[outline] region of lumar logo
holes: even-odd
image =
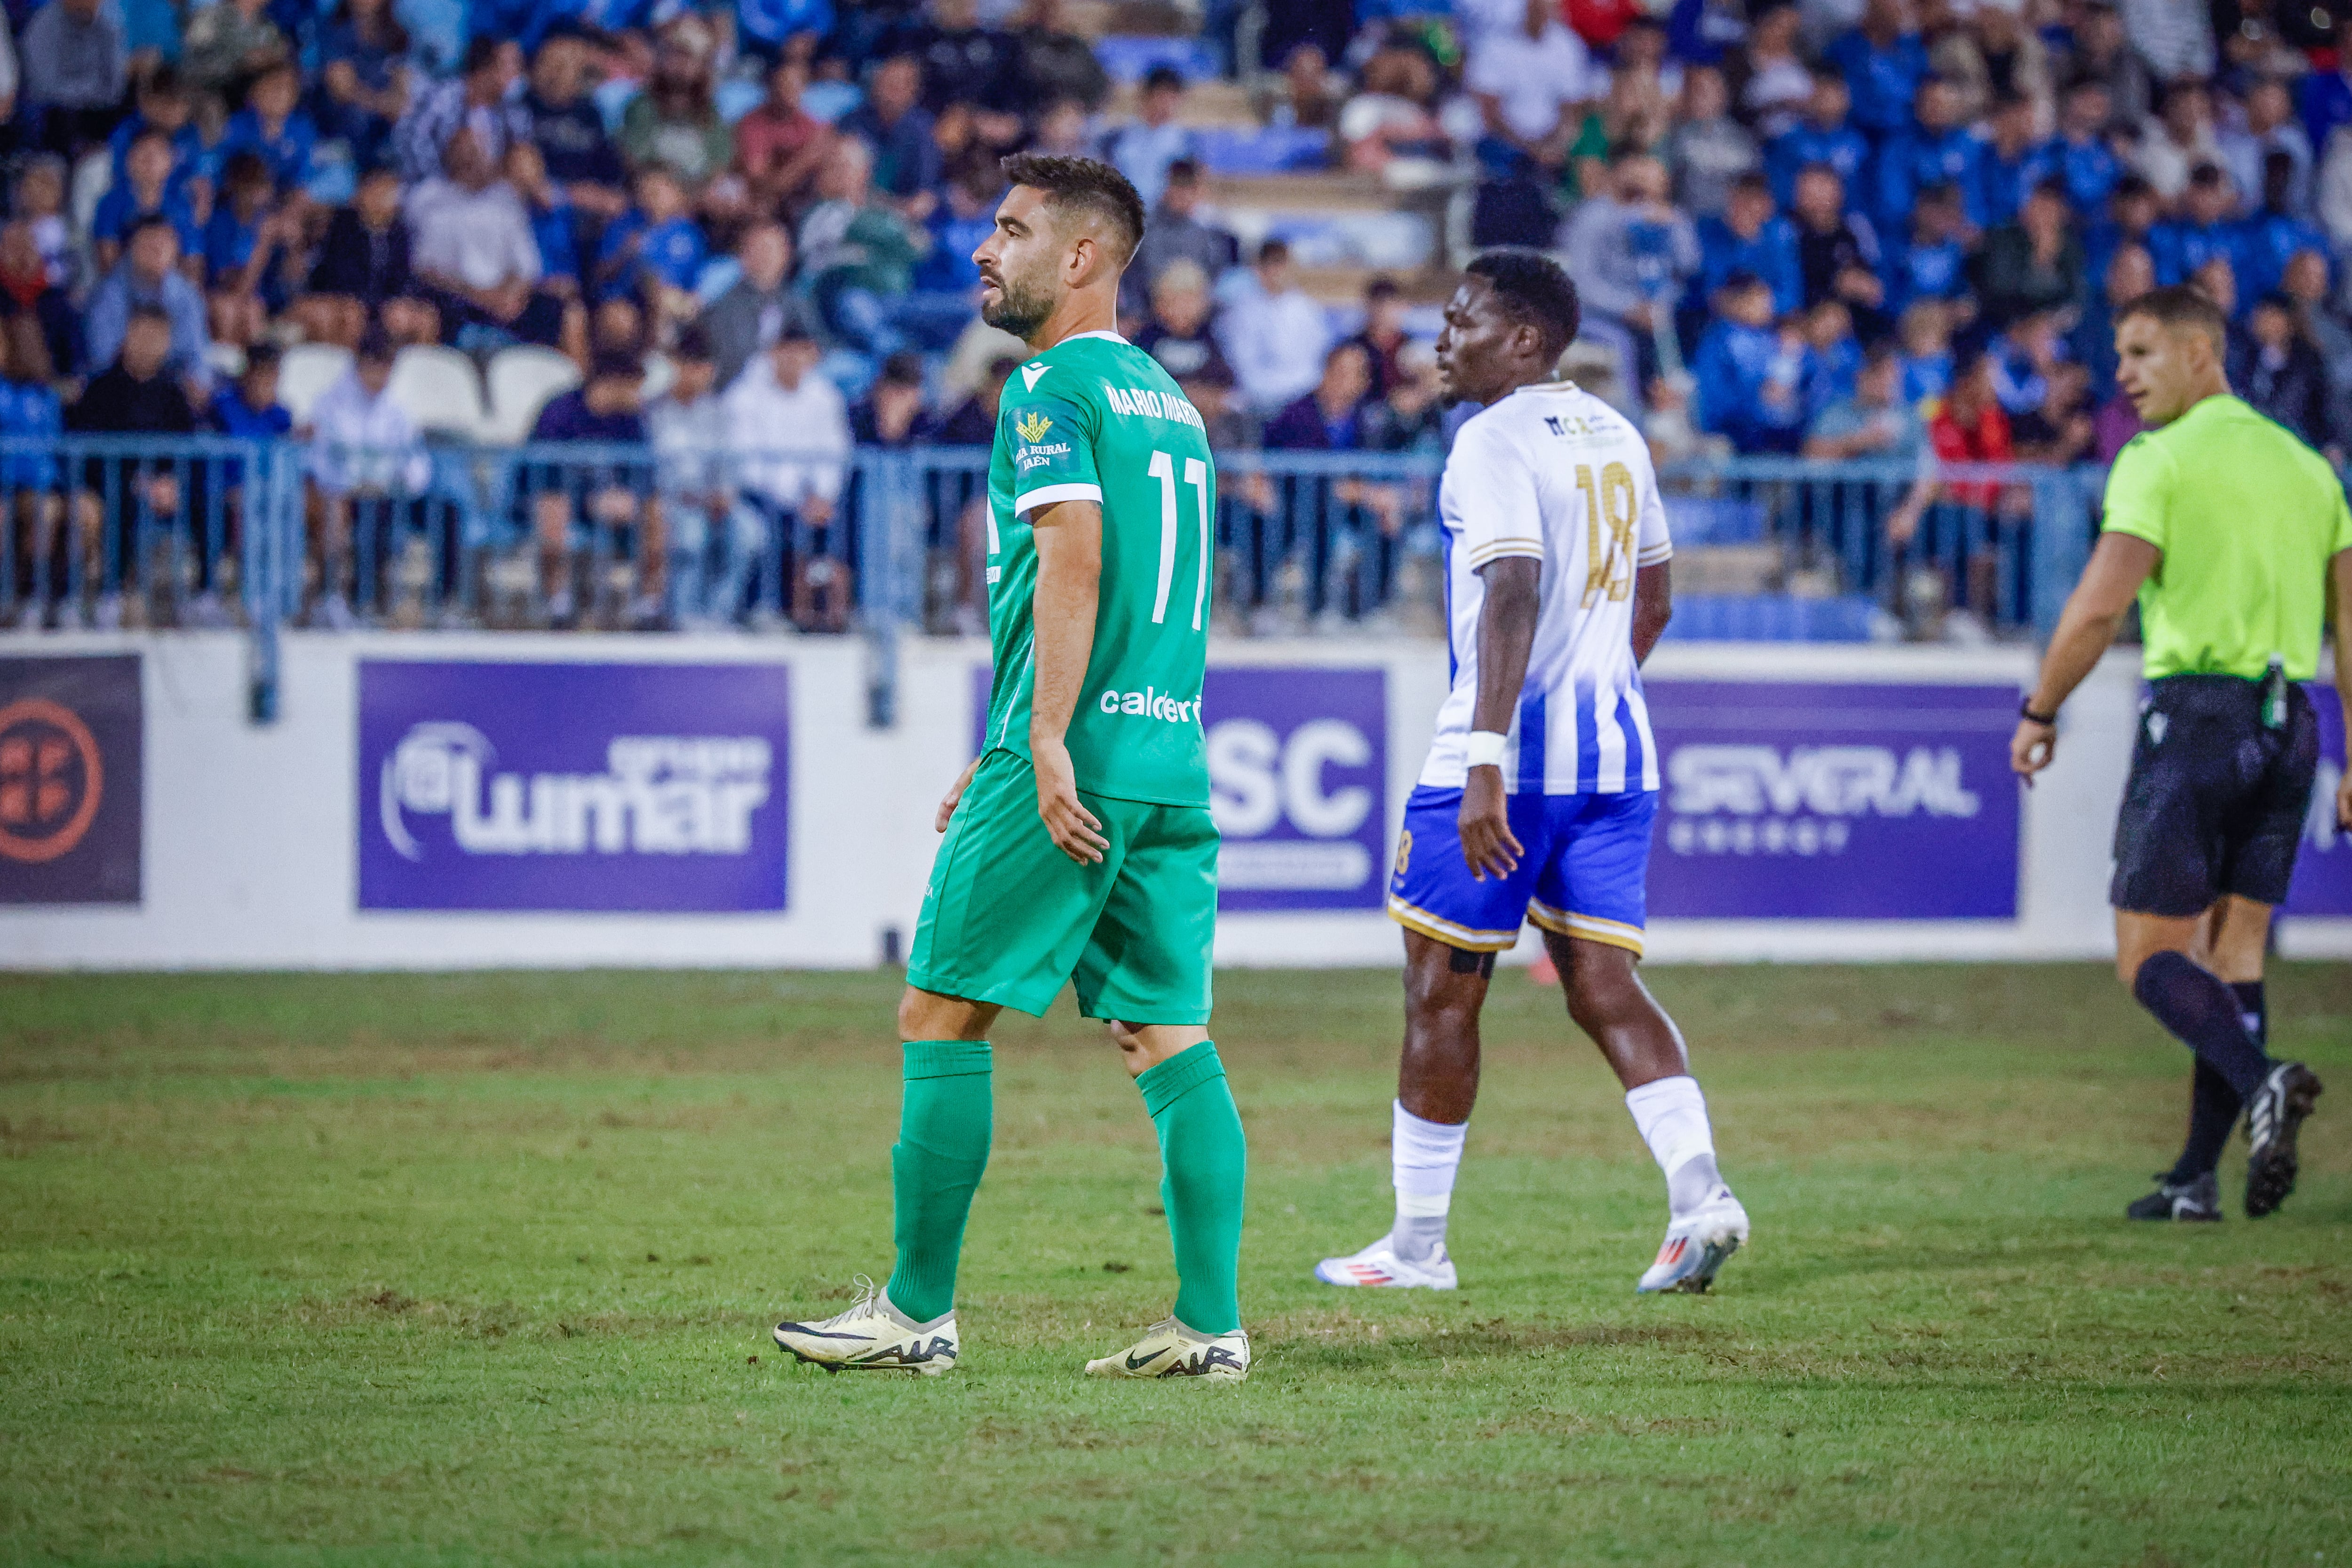
[[[409,861],[423,861],[425,852],[408,826],[407,814],[447,816],[457,851],[466,855],[579,854],[744,855],[751,850],[751,813],[769,800],[772,746],[761,737],[619,736],[609,741],[604,774],[491,773],[497,753],[482,732],[462,723],[431,722],[414,726],[383,763],[379,795],[381,828],[395,851]]]
[[[1022,414],[1014,423],[1015,431],[1026,444],[1035,444],[1051,430],[1053,423],[1050,417],[1033,410]]]
[[[0,707],[0,858],[33,864],[61,858],[84,840],[103,796],[104,774],[100,750],[89,729],[73,711],[51,700],[28,697]]]

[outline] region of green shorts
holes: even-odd
[[[1101,864],[1079,865],[1055,846],[1040,817],[1031,761],[1010,751],[992,751],[983,759],[959,805],[938,852],[915,934],[908,976],[909,985],[935,993],[1044,1015],[1066,981],[1073,981],[1085,1016],[1152,1025],[1206,1024],[1212,1013],[1211,957],[1214,929],[1219,837],[1207,810],[1080,794],[1109,843]]]

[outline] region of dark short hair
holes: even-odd
[[[884,361],[879,373],[879,380],[898,385],[921,386],[925,379],[921,355],[911,350],[902,350],[889,355]]]
[[[132,308],[128,317],[129,323],[134,325],[142,323],[159,324],[170,330],[172,327],[171,316],[158,305],[140,305]]]
[[[496,62],[501,51],[503,41],[499,37],[485,34],[478,34],[469,40],[462,57],[460,74],[469,76],[486,68]]]
[[[1384,274],[1376,276],[1369,281],[1364,291],[1367,301],[1399,298],[1402,292],[1402,287],[1393,277]]]
[[[2191,329],[2202,331],[2210,340],[2218,355],[2227,348],[2228,319],[2218,304],[2201,291],[2184,284],[2156,288],[2122,307],[2114,316],[2116,328],[2136,317],[2146,317],[2170,329]]]
[[[805,323],[795,318],[788,318],[781,328],[773,343],[770,345],[771,349],[794,343],[817,344],[819,340],[814,333]]]
[[[1091,158],[1022,153],[1004,158],[1000,166],[1011,183],[1045,192],[1049,205],[1060,208],[1082,208],[1112,221],[1125,240],[1121,261],[1132,255],[1143,234],[1146,220],[1143,201],[1129,179],[1110,163]]]
[[[356,348],[354,358],[356,362],[390,363],[395,357],[396,351],[389,337],[380,324],[371,324],[363,333]]]
[[[1549,256],[1531,249],[1507,247],[1486,251],[1468,262],[1465,273],[1485,279],[1506,311],[1515,319],[1538,328],[1548,359],[1556,360],[1577,337],[1580,329],[1580,306],[1576,287],[1565,270]]]
[[[1145,92],[1168,89],[1183,90],[1187,84],[1182,73],[1171,66],[1161,64],[1150,68],[1143,79],[1142,88]]]
[[[281,361],[280,350],[273,344],[265,341],[257,343],[246,350],[243,374],[250,374],[261,370],[277,368]]]
[[[1731,183],[1730,189],[1733,193],[1771,195],[1771,184],[1769,177],[1759,171],[1750,171],[1736,177]]]
[[[593,361],[591,380],[618,379],[642,382],[646,372],[641,359],[633,354],[611,350],[596,353]]]
[[[2222,185],[2227,183],[2227,175],[2218,165],[2210,162],[2200,162],[2191,172],[2189,182],[2191,186],[2208,188]]]
[[[1193,158],[1186,157],[1174,160],[1168,166],[1166,172],[1166,183],[1190,184],[1199,182],[1202,175],[1202,165]]]
[[[140,88],[138,96],[142,98],[167,99],[184,95],[184,84],[176,68],[168,63],[155,68]]]
[[[171,219],[160,213],[145,214],[135,220],[125,234],[124,242],[126,248],[149,231],[160,228],[172,234],[175,240],[179,237],[177,227]]]
[[[680,329],[672,352],[672,360],[681,361],[706,362],[715,358],[708,329],[699,322],[690,322]]]
[[[2038,180],[2032,188],[2030,194],[2053,199],[2072,209],[2072,197],[2070,190],[2063,178],[2056,175],[2050,175]]]
[[[275,186],[274,175],[267,161],[256,151],[247,148],[231,154],[222,169],[221,184],[225,190],[257,185]]]
[[[1258,263],[1287,261],[1291,254],[1290,247],[1286,241],[1278,237],[1273,237],[1265,240],[1259,246],[1255,259]]]

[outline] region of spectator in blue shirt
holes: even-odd
[[[109,188],[98,205],[90,225],[95,258],[101,272],[111,271],[121,257],[130,233],[142,223],[152,218],[168,223],[178,237],[180,251],[192,256],[201,251],[202,235],[185,192],[172,189],[169,178],[173,161],[170,141],[161,131],[144,133],[134,141],[126,160],[128,179]]]
[[[292,430],[292,416],[278,399],[280,362],[278,351],[268,344],[258,344],[247,351],[245,367],[234,382],[216,391],[206,410],[211,427],[220,434],[241,439],[268,440],[286,435]]]
[[[230,119],[217,154],[223,158],[241,150],[253,150],[264,158],[281,193],[299,195],[310,172],[312,156],[318,139],[317,128],[309,115],[299,109],[301,78],[294,67],[289,64],[272,68],[255,79],[247,94],[247,106]]]
[[[221,194],[204,233],[203,260],[205,283],[215,313],[231,309],[246,319],[239,339],[258,339],[268,316],[285,308],[289,299],[280,264],[303,237],[300,215],[277,208],[272,176],[266,163],[248,149],[232,154],[224,168]]]
[[[1990,133],[1979,166],[1981,194],[1979,207],[1984,226],[1990,227],[2011,220],[2022,204],[2025,194],[2045,173],[2041,145],[2034,141],[2034,106],[2032,99],[2013,93],[1998,98],[1991,110]]]
[[[1743,274],[1730,277],[1716,298],[1716,320],[1702,340],[1695,363],[1701,428],[1727,437],[1741,454],[1796,452],[1808,416],[1802,394],[1810,354],[1794,324],[1774,327],[1769,289],[1760,279]]]
[[[1897,329],[1902,356],[1901,397],[1906,405],[1916,406],[1929,398],[1940,397],[1950,386],[1955,361],[1951,347],[1953,321],[1949,308],[1937,301],[1917,301],[1904,311]]]
[[[110,138],[113,184],[120,185],[129,180],[128,153],[136,138],[152,131],[166,136],[173,157],[169,180],[173,188],[196,202],[203,193],[200,183],[207,178],[211,161],[202,130],[194,122],[193,105],[176,70],[167,66],[157,68],[138,89],[136,111],[116,127]]]
[[[1900,133],[1908,123],[1919,84],[1930,74],[1927,52],[1917,32],[1911,29],[1901,0],[1866,0],[1859,25],[1833,40],[1824,51],[1824,58],[1844,77],[1852,96],[1852,115],[1857,128],[1879,140]]]
[[[208,392],[210,340],[203,295],[181,270],[181,248],[175,225],[158,214],[136,222],[125,243],[122,258],[93,291],[87,310],[85,328],[87,362],[92,367],[105,367],[119,356],[132,315],[141,309],[158,312],[171,328],[167,366],[170,372]]]
[[[1957,301],[1968,294],[1968,225],[1958,191],[1949,184],[1939,184],[1921,192],[1912,213],[1909,238],[1893,247],[1885,261],[1888,287],[1887,308],[1898,314],[1918,300]]]
[[[1958,188],[1970,226],[1985,227],[1983,170],[1988,145],[1962,124],[1960,95],[1949,81],[1930,78],[1917,89],[1915,122],[1882,148],[1877,168],[1875,219],[1887,233],[1900,233],[1918,191],[1938,183]]]
[[[1821,302],[1802,315],[1801,329],[1808,352],[1802,394],[1808,425],[1823,410],[1852,396],[1864,362],[1863,350],[1854,336],[1852,311],[1841,301],[1832,299]]]
[[[2153,231],[2163,214],[2161,201],[2152,185],[2138,174],[2127,174],[2118,181],[2109,196],[2104,214],[2092,223],[2084,242],[2088,267],[2093,276],[2104,276],[2108,263],[2118,250],[2128,245],[2152,249]],[[2077,213],[2088,210],[2074,207]]]
[[[541,287],[563,298],[577,298],[582,291],[578,238],[580,219],[566,190],[552,179],[541,148],[533,141],[518,141],[509,146],[503,165],[503,175],[524,204],[541,263]]]
[[[317,120],[325,134],[345,140],[359,168],[371,167],[383,153],[394,127],[407,111],[411,101],[411,38],[395,16],[392,0],[341,0],[320,31],[317,51],[322,70],[315,100]]]
[[[901,55],[884,59],[872,72],[866,102],[841,118],[836,130],[865,141],[873,152],[873,185],[906,214],[919,221],[929,217],[941,176],[942,154],[933,136],[934,120],[920,105],[922,85],[919,64],[913,56]]]
[[[2126,177],[2126,166],[2107,141],[2112,103],[2105,85],[2095,78],[2074,83],[2064,95],[2058,134],[2041,147],[2036,155],[2040,169],[2033,184],[2042,178],[2056,177],[2065,185],[2070,204],[2081,214],[2103,213],[2117,185]]]
[[[1847,190],[1859,189],[1869,161],[1870,147],[1864,136],[1847,122],[1850,94],[1843,77],[1825,69],[1815,74],[1813,90],[1801,122],[1771,141],[1767,150],[1766,165],[1775,200],[1785,209],[1793,202],[1798,176],[1808,165],[1823,164],[1835,172]]]
[[[979,286],[979,272],[971,256],[993,230],[994,212],[1003,190],[1003,179],[995,168],[983,162],[973,164],[948,186],[946,202],[930,214],[931,247],[914,271],[913,287],[918,291],[944,294],[968,294]]]
[[[1123,172],[1144,198],[1147,212],[1156,205],[1167,183],[1168,169],[1176,162],[1194,156],[1192,131],[1174,121],[1186,88],[1182,76],[1171,67],[1154,67],[1146,78],[1139,106],[1139,119],[1114,131],[1106,149],[1108,159]]]
[[[782,58],[792,38],[803,34],[822,40],[835,30],[835,14],[831,0],[741,0],[737,8],[738,44],[746,50],[772,62]]]
[[[637,204],[606,229],[598,255],[597,272],[600,297],[640,293],[670,303],[673,296],[692,294],[708,254],[705,237],[690,214],[685,190],[675,173],[657,165],[641,172],[636,182]]]
[[[47,372],[48,368],[37,325],[20,317],[0,329],[0,354],[5,354],[4,379],[0,379],[0,437],[26,442],[52,442],[62,434],[63,408]],[[60,486],[56,459],[25,453],[0,461],[0,486],[12,493],[36,492],[55,493]],[[63,580],[63,562],[57,558],[55,533],[58,520],[56,503],[44,497],[38,526],[48,535],[45,550],[26,547],[33,541],[20,543],[14,553],[16,559],[29,561],[37,555],[52,559],[57,579]],[[12,521],[34,522],[31,517],[0,517],[0,538]]]
[[[2352,121],[2352,50],[2338,49],[2338,69],[2332,72],[2312,71],[2302,78],[2300,110],[2311,148],[2324,150],[2336,126]]]
[[[2263,168],[2263,204],[2240,225],[2239,256],[2241,289],[2247,298],[2257,299],[2280,290],[2289,263],[2302,251],[2314,251],[2325,260],[2331,253],[2325,233],[2295,215],[2293,201],[2300,172],[2292,152],[2275,148],[2264,157]]]
[[[2150,237],[2150,247],[2160,287],[2186,283],[2214,256],[2226,257],[2242,282],[2245,273],[2239,252],[2240,230],[2228,220],[2236,202],[2227,175],[2216,165],[2200,163],[2191,174],[2177,216],[2158,225]]]
[[[1721,217],[1703,217],[1696,225],[1702,263],[1692,291],[1702,308],[1735,274],[1743,272],[1763,280],[1770,290],[1775,314],[1789,314],[1801,304],[1802,280],[1798,266],[1794,231],[1785,218],[1777,215],[1769,181],[1761,173],[1748,173],[1734,180]]]

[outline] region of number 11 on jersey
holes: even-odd
[[[1155,449],[1149,466],[1149,474],[1161,483],[1161,511],[1158,580],[1151,622],[1163,624],[1174,573],[1178,536],[1181,531],[1175,465],[1171,454]],[[1199,529],[1199,562],[1191,626],[1195,632],[1202,628],[1209,575],[1212,529],[1207,464],[1198,458],[1185,459],[1182,482],[1194,489]]]

